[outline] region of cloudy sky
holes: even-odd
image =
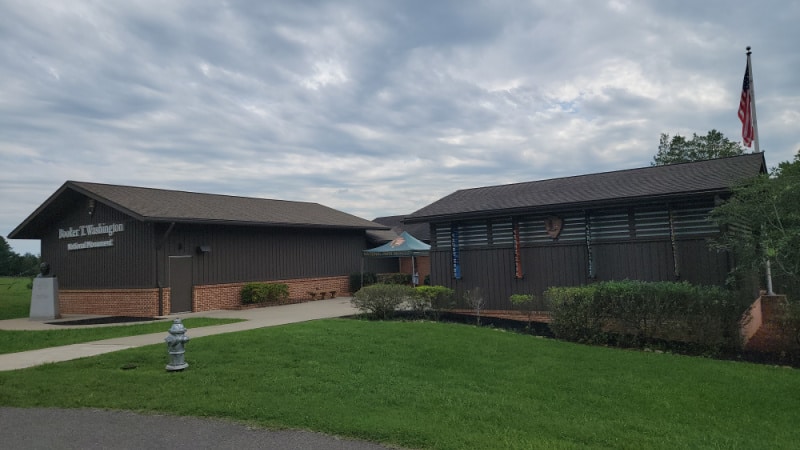
[[[737,111],[748,45],[752,46],[761,145],[770,166],[791,159],[800,146],[800,2],[796,1],[485,1],[126,1],[0,0],[0,232],[4,237],[67,180],[87,181],[318,202],[365,218],[410,213],[457,189],[647,166],[656,152],[660,134],[704,134],[714,127],[733,140],[741,140]],[[38,241],[9,241],[16,251],[39,253]]]

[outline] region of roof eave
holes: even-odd
[[[455,220],[465,220],[489,217],[518,215],[523,213],[540,212],[544,210],[552,211],[593,209],[614,205],[623,205],[645,201],[673,201],[680,198],[726,194],[732,193],[730,188],[719,188],[709,190],[631,197],[623,197],[593,201],[578,202],[528,206],[502,209],[489,209],[477,211],[468,211],[426,216],[406,217],[404,223],[418,223],[443,222]]]
[[[146,216],[141,219],[143,222],[162,223],[202,224],[209,225],[230,225],[247,226],[270,227],[310,228],[344,229],[353,230],[388,230],[389,228],[384,226],[378,225],[371,226],[367,225],[346,225],[311,223],[271,222],[224,220],[196,218],[174,217],[148,217]]]

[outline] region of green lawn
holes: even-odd
[[[10,353],[108,339],[112,338],[157,333],[162,333],[166,336],[171,324],[170,320],[116,326],[42,330],[0,330],[0,354]],[[223,319],[196,317],[181,320],[185,327],[189,329],[231,323],[240,322],[244,319]]]
[[[162,332],[166,334],[169,327],[169,322],[161,321],[157,322],[107,327],[100,327],[36,331],[18,331],[0,330],[0,354],[4,354],[113,338]],[[31,278],[20,278],[0,277],[0,320],[20,318],[28,318],[30,310],[31,290],[26,286],[31,282]],[[182,322],[188,328],[194,328],[232,323],[242,321],[241,319],[216,319],[199,317],[186,319]]]
[[[0,374],[0,406],[92,407],[228,418],[275,428],[301,428],[415,448],[459,449],[532,448],[795,448],[800,440],[800,372],[790,369],[672,355],[584,346],[485,328],[426,322],[375,322],[333,319],[193,339],[187,345],[188,370],[178,373],[166,373],[164,347],[157,345]]]
[[[30,310],[31,290],[27,287],[31,280],[30,278],[22,278],[0,277],[0,320],[20,318],[28,317]]]

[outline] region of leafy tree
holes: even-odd
[[[715,247],[732,251],[736,259],[735,275],[746,276],[755,273],[764,274],[765,257],[769,257],[775,291],[786,295],[791,299],[800,301],[800,207],[800,149],[792,162],[783,162],[768,175],[763,175],[752,180],[734,190],[734,195],[727,201],[713,210],[712,217],[723,227],[724,233],[712,243]]]
[[[731,141],[718,131],[712,128],[706,136],[698,136],[695,132],[689,141],[684,136],[676,135],[671,137],[665,133],[661,134],[658,151],[650,165],[655,166],[712,159],[716,158],[741,155],[745,150],[740,143]]]
[[[4,238],[0,235],[0,276],[7,276],[11,274],[11,268],[15,254],[12,250],[10,246]]]
[[[39,272],[40,257],[29,253],[22,256],[13,251],[7,241],[0,235],[0,276],[33,276]]]

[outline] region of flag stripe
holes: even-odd
[[[743,81],[743,85],[738,113],[738,117],[742,123],[742,133],[743,145],[747,147],[751,147],[754,136],[754,131],[751,112],[751,87],[749,59],[748,60]]]

